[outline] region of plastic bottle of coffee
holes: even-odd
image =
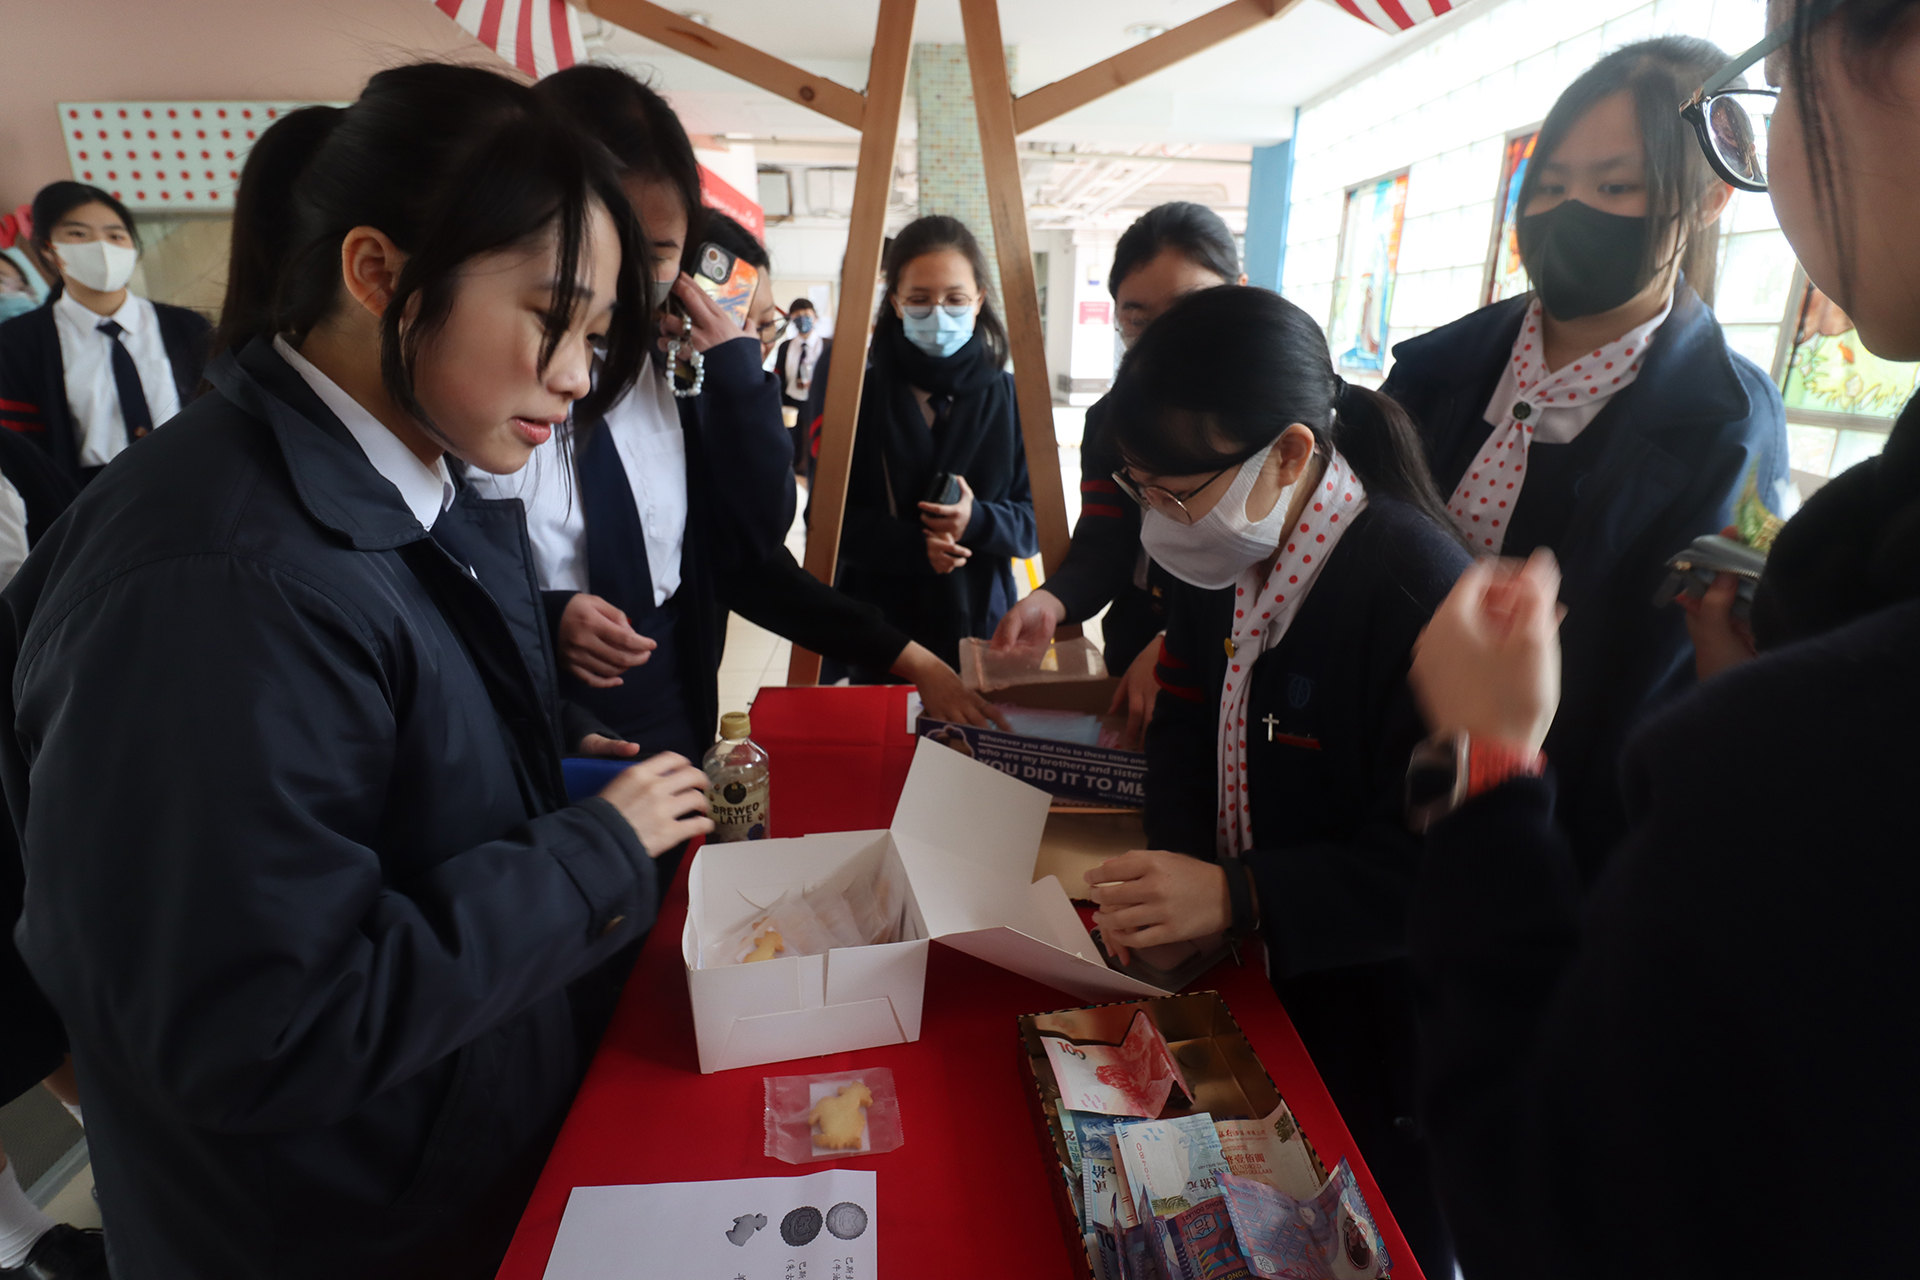
[[[769,835],[769,758],[764,749],[750,740],[750,718],[746,712],[729,712],[721,717],[721,740],[708,750],[702,765],[711,783],[710,814],[716,829],[705,838],[710,843],[763,839]]]

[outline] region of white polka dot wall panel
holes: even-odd
[[[246,156],[260,133],[286,112],[307,104],[296,102],[76,102],[57,105],[74,179],[102,188],[136,211],[222,212],[230,208]]]

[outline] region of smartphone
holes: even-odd
[[[726,249],[712,241],[701,246],[696,258],[694,276],[699,285],[732,320],[740,329],[745,330],[748,314],[758,281],[758,270]]]
[[[1753,599],[1766,562],[1764,553],[1721,535],[1703,535],[1667,562],[1669,574],[1652,601],[1657,608],[1670,603],[1683,593],[1698,601],[1723,572],[1733,574],[1738,580],[1736,599],[1731,609],[1733,618],[1744,622],[1749,621]]]
[[[946,505],[958,503],[963,495],[957,474],[950,472],[941,472],[936,474],[929,487],[924,501]]]

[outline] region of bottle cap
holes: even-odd
[[[721,736],[724,740],[733,741],[744,740],[750,737],[751,729],[749,714],[745,712],[728,712],[721,717]]]

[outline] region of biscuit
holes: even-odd
[[[813,1141],[818,1148],[836,1150],[858,1150],[865,1127],[864,1108],[873,1105],[873,1096],[864,1083],[855,1082],[842,1087],[835,1096],[820,1099],[807,1115],[808,1122],[819,1130]]]

